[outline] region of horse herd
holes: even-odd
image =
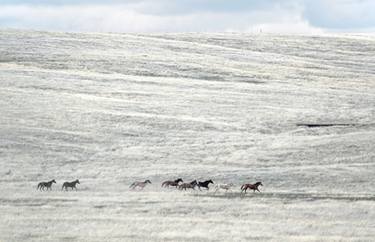
[[[220,190],[224,190],[227,191],[231,189],[234,185],[233,183],[227,184],[216,184],[211,180],[207,180],[202,182],[200,181],[195,180],[189,183],[184,183],[182,179],[180,178],[179,178],[175,180],[170,180],[163,182],[161,186],[164,187],[174,187],[180,190],[184,190],[191,189],[195,190],[195,187],[198,187],[199,191],[202,188],[206,188],[204,189],[209,190],[209,184],[214,184],[215,186],[215,193]],[[251,184],[247,183],[242,185],[241,188],[241,194],[242,192],[246,193],[248,189],[253,190],[254,193],[256,191],[260,192],[260,191],[258,187],[264,185],[260,182],[255,182],[257,183]],[[151,184],[151,180],[146,180],[142,182],[139,181],[135,182],[130,185],[130,188],[134,190],[138,187],[142,190],[147,184]]]
[[[191,189],[195,190],[196,186],[200,191],[202,187],[209,191],[209,184],[213,184],[215,188],[215,193],[220,190],[224,190],[227,191],[234,187],[234,183],[226,184],[216,184],[211,180],[207,180],[202,182],[195,180],[189,183],[185,183],[181,178],[174,180],[170,180],[163,182],[161,186],[166,188],[170,187],[174,187],[180,190],[184,190]],[[257,191],[260,192],[258,187],[264,185],[260,182],[257,182],[253,184],[246,183],[241,186],[241,193],[246,193],[248,189],[253,190],[253,192]],[[46,190],[52,190],[52,184],[57,182],[54,179],[47,182],[40,182],[37,186],[37,190],[43,191]],[[147,184],[151,184],[151,180],[147,180],[143,181],[137,181],[131,184],[129,188],[133,189],[133,190],[137,188],[141,189],[146,188]],[[64,182],[62,186],[62,190],[68,191],[68,187],[69,188],[77,190],[76,185],[80,183],[78,179],[71,182]]]

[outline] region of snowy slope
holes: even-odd
[[[262,34],[258,35],[227,33],[223,34],[89,34],[1,30],[0,38],[0,241],[168,241],[327,240],[356,240],[373,241],[375,237],[375,72],[375,37],[362,35],[289,36]],[[237,185],[231,193],[184,192],[159,188],[162,181],[179,177],[187,181],[212,179],[216,182],[232,182]],[[239,196],[239,185],[259,180],[263,182],[262,193]],[[139,192],[130,191],[128,187],[133,181],[149,179],[154,183]],[[77,192],[60,192],[62,182],[77,179],[81,181]],[[36,192],[37,182],[57,179],[51,192]],[[296,125],[302,123],[351,125],[310,128]]]

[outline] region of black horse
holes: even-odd
[[[207,180],[203,182],[198,182],[198,188],[201,190],[200,188],[203,187],[207,189],[208,191],[209,189],[209,185],[210,183],[214,184],[212,180],[210,179],[211,180]]]
[[[180,178],[178,179],[177,179],[173,181],[166,181],[162,183],[162,187],[166,187],[173,186],[178,187],[179,183],[184,181]]]
[[[72,182],[64,182],[62,186],[62,187],[61,191],[62,190],[65,188],[66,192],[68,189],[69,186],[72,190],[75,189],[77,190],[76,185],[76,184],[80,184],[79,180],[78,179]]]
[[[54,179],[48,182],[40,182],[37,187],[37,190],[41,190],[42,191],[43,189],[43,192],[45,188],[48,190],[52,190],[51,185],[52,187],[52,183],[56,183],[56,182]]]

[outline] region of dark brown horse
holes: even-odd
[[[172,181],[166,181],[162,183],[162,187],[167,187],[171,186],[178,187],[179,183],[184,181],[180,178],[179,179]]]
[[[52,186],[53,183],[57,183],[56,182],[54,179],[48,182],[40,182],[37,187],[37,190],[41,190],[42,191],[43,189],[43,192],[45,188],[48,190],[52,190],[51,186]]]
[[[195,186],[199,185],[198,184],[196,180],[195,180],[190,183],[184,183],[178,186],[179,190],[182,190],[191,189],[195,190]]]
[[[244,192],[246,193],[247,189],[250,189],[254,191],[254,192],[256,191],[260,192],[261,191],[257,188],[260,186],[264,186],[263,185],[261,182],[257,182],[254,184],[245,184],[241,186],[241,193]]]
[[[73,191],[73,189],[77,190],[76,185],[76,184],[80,184],[79,180],[78,179],[72,182],[64,182],[62,186],[62,191],[65,187],[65,191],[69,190],[68,189],[69,186]]]

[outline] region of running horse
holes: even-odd
[[[51,186],[52,186],[53,183],[57,183],[56,182],[54,179],[48,182],[40,182],[37,187],[37,190],[44,191],[44,187],[45,188],[48,190],[52,190]]]
[[[80,184],[79,180],[77,178],[77,180],[70,182],[64,182],[62,186],[62,190],[61,188],[62,191],[65,187],[65,191],[69,190],[67,189],[69,188],[77,190],[76,185],[76,184]]]
[[[254,184],[245,184],[241,186],[241,193],[244,192],[246,193],[247,189],[249,189],[253,190],[253,192],[257,191],[259,192],[261,191],[257,188],[260,186],[263,186],[262,182],[257,182]]]
[[[219,190],[221,189],[226,191],[226,192],[231,189],[234,185],[235,184],[232,183],[228,184],[216,184],[215,187],[216,188],[215,193]]]
[[[177,188],[178,187],[180,182],[184,182],[183,181],[180,177],[179,179],[177,179],[173,181],[166,181],[162,183],[162,187],[166,187],[173,186]]]
[[[198,187],[200,191],[201,189],[199,188],[203,187],[207,189],[208,191],[209,189],[209,185],[210,183],[214,184],[212,180],[207,180],[203,182],[198,182]]]
[[[196,180],[193,181],[189,183],[184,183],[178,186],[178,189],[181,190],[191,189],[195,190],[195,186],[199,185],[198,184]]]
[[[137,187],[140,187],[142,190],[148,183],[151,184],[151,181],[150,180],[146,180],[143,182],[135,182],[130,185],[130,188],[134,189],[133,190]]]

